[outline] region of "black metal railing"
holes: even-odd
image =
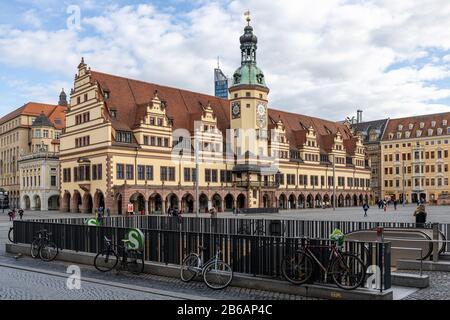
[[[281,278],[281,264],[282,258],[300,248],[302,238],[271,236],[228,234],[217,232],[194,232],[175,230],[165,230],[164,227],[171,227],[164,224],[163,228],[140,228],[145,235],[144,259],[148,261],[166,264],[180,265],[185,257],[192,252],[199,252],[200,245],[206,247],[204,259],[208,259],[214,255],[217,249],[221,250],[223,260],[232,266],[234,272],[251,275],[257,277]],[[52,233],[52,240],[63,250],[71,250],[79,252],[96,253],[104,249],[104,236],[108,237],[117,245],[121,243],[129,227],[107,226],[93,226],[48,222],[24,221],[14,221],[14,239],[15,243],[31,244],[34,234],[41,229],[45,229]],[[390,243],[346,241],[343,250],[357,254],[364,262],[366,268],[375,265],[383,272],[382,280],[384,289],[390,288]],[[325,248],[313,250],[322,263],[326,265],[330,249]],[[322,272],[319,268],[312,278],[315,283],[326,283]],[[330,240],[322,239],[312,239],[310,244],[319,245],[331,245]]]

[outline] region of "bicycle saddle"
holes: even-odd
[[[111,242],[110,238],[109,240],[106,236],[104,236],[104,240],[107,242]]]

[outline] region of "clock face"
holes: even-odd
[[[231,106],[231,109],[233,118],[237,118],[240,117],[241,110],[240,105],[240,103],[238,102],[233,102]]]
[[[266,107],[264,104],[260,103],[260,105],[259,103],[256,110],[257,114],[257,123],[260,128],[265,127],[266,125]]]
[[[259,104],[257,107],[257,111],[258,115],[263,116],[265,116],[266,112],[266,108],[263,104]]]

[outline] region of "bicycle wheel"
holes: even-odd
[[[292,255],[287,256],[283,259],[281,268],[284,278],[288,281],[294,284],[303,284],[307,282],[311,278],[313,271],[313,262],[311,258],[302,250],[297,252]]]
[[[137,275],[143,272],[144,270],[144,262],[143,253],[137,250],[129,250],[127,253],[127,269],[132,273]]]
[[[198,255],[193,253],[191,253],[184,259],[181,268],[180,272],[180,276],[182,281],[187,282],[191,281],[198,273],[198,271],[200,267],[200,259]]]
[[[331,263],[330,270],[332,278],[335,284],[339,287],[346,290],[351,290],[355,289],[360,286],[363,282],[365,278],[365,274],[366,268],[362,260],[357,256],[352,254],[346,253],[341,253],[339,256],[335,257]]]
[[[9,230],[8,234],[8,238],[11,243],[15,243],[14,240],[14,229],[12,226]]]
[[[40,240],[36,239],[31,243],[31,254],[32,258],[37,258],[39,256],[40,246]]]
[[[54,260],[57,256],[59,252],[59,250],[55,243],[53,242],[48,242],[41,246],[41,247],[39,251],[40,258],[44,261],[49,262]]]
[[[94,260],[94,266],[98,271],[102,272],[106,272],[110,271],[116,267],[118,263],[118,257],[116,253],[112,250],[105,250],[97,254]]]
[[[224,262],[219,260],[215,261],[213,260],[204,266],[203,276],[205,284],[211,289],[218,290],[226,288],[231,282],[233,278],[233,273],[232,269],[229,265]]]

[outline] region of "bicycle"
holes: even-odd
[[[204,263],[203,253],[207,249],[204,247],[199,247],[201,253],[190,253],[183,261],[180,272],[181,280],[185,282],[188,282],[199,276],[202,276],[205,283],[210,289],[218,290],[226,288],[231,282],[233,278],[233,272],[231,267],[226,263],[220,259],[221,250],[217,250],[217,251],[213,258]]]
[[[44,229],[37,231],[31,245],[31,256],[34,258],[40,257],[44,261],[49,262],[55,260],[59,252],[59,249],[55,243],[50,240],[51,233]]]
[[[116,268],[120,259],[120,266],[118,270],[128,271],[134,274],[138,275],[144,271],[144,261],[143,254],[141,250],[132,249],[128,249],[128,245],[130,242],[130,240],[122,240],[124,246],[116,246],[112,244],[112,241],[105,236],[104,238],[105,242],[105,246],[103,250],[97,254],[94,260],[94,266],[98,271],[103,272],[108,272]],[[119,253],[117,247],[122,252],[121,259],[119,257]]]
[[[17,243],[14,240],[14,227],[10,227],[8,234],[8,238],[11,243]]]
[[[366,267],[362,260],[354,254],[342,252],[339,246],[334,242],[330,245],[310,245],[307,238],[303,238],[301,244],[301,248],[296,250],[294,254],[286,256],[282,262],[282,273],[286,280],[294,284],[300,285],[306,283],[311,277],[313,273],[313,265],[314,261],[325,273],[323,281],[327,282],[329,275],[338,287],[347,290],[351,290],[355,289],[361,285],[365,279],[366,273]],[[326,268],[311,250],[313,248],[325,248],[331,250]]]

